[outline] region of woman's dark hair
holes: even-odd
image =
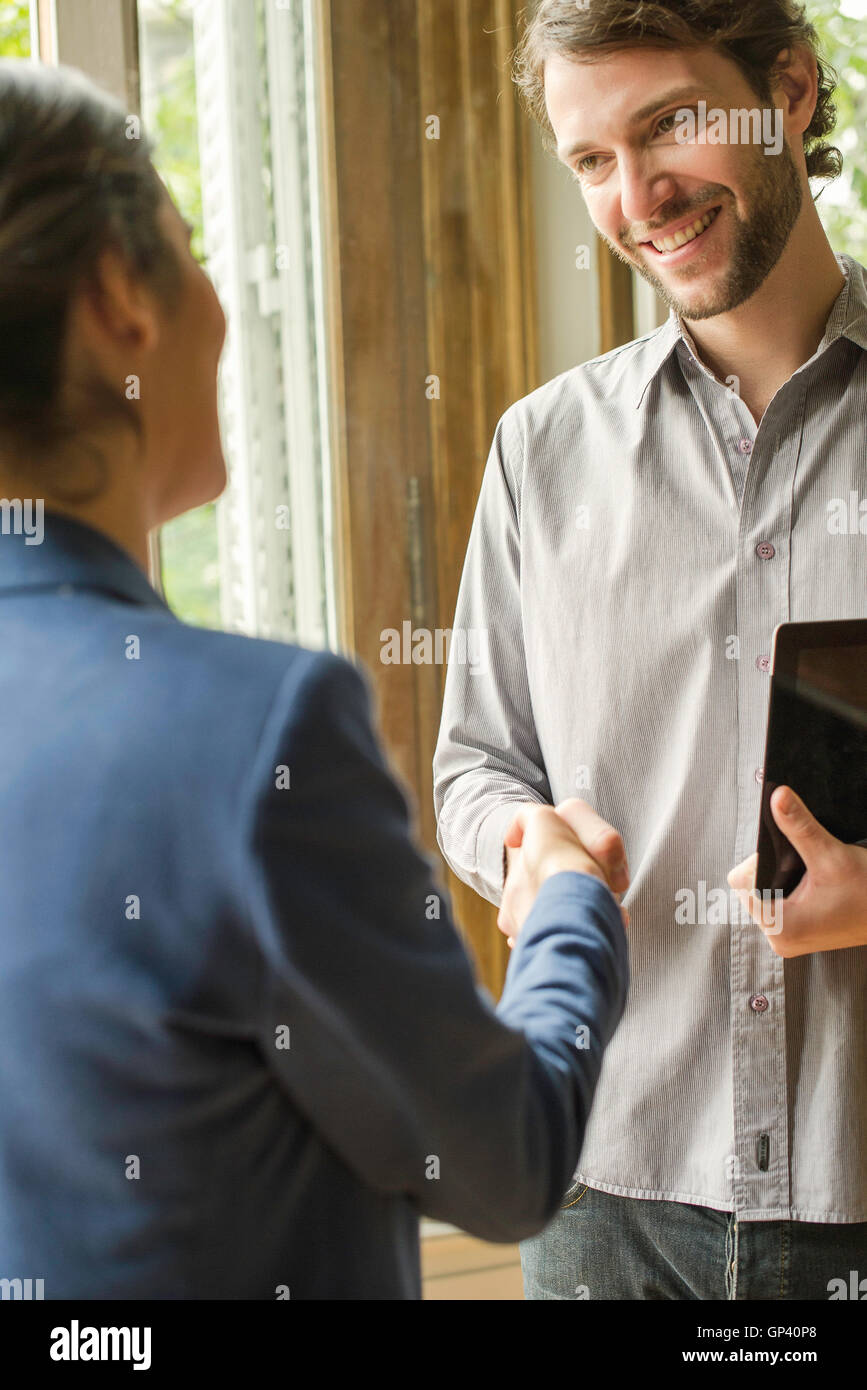
[[[793,0],[541,0],[525,27],[513,58],[513,78],[528,110],[541,125],[546,143],[551,149],[555,144],[544,95],[544,64],[554,53],[586,63],[620,49],[637,46],[676,47],[711,45],[738,66],[762,102],[770,103],[776,58],[785,49],[804,45],[816,59],[818,70],[818,100],[811,124],[803,135],[808,177],[832,179],[840,174],[843,160],[839,150],[822,140],[835,128],[837,111],[832,100],[837,81],[835,72],[820,55],[818,33],[808,19],[804,5]]]
[[[0,447],[21,459],[22,466],[49,457],[59,446],[76,440],[88,427],[113,415],[140,434],[141,426],[134,404],[125,396],[123,375],[114,386],[104,380],[89,381],[75,410],[64,399],[62,375],[68,313],[75,290],[93,280],[99,256],[107,247],[115,247],[169,308],[180,282],[180,261],[156,219],[164,193],[151,160],[152,149],[134,117],[77,70],[0,59]]]

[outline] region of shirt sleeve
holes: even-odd
[[[263,961],[259,1034],[267,1065],[315,1131],[366,1184],[379,1192],[406,1195],[422,1211],[489,1240],[515,1241],[539,1230],[551,1219],[574,1170],[605,1045],[623,1012],[627,972],[625,936],[617,904],[605,886],[590,876],[562,873],[544,885],[512,958],[501,1019],[478,988],[432,863],[411,841],[408,801],[383,760],[372,725],[367,678],[344,660],[323,653],[273,708],[250,779],[256,795],[249,906]],[[593,1046],[576,1048],[576,1028],[590,1024]],[[288,769],[289,786],[276,787],[275,768]]]
[[[519,802],[551,804],[552,796],[532,714],[522,620],[520,535],[516,462],[523,456],[519,419],[513,406],[498,423],[483,478],[458,594],[439,734],[433,762],[437,838],[444,857],[457,875],[489,901],[499,904],[504,886],[503,838]],[[465,650],[485,653],[485,660],[474,664],[454,658]],[[464,637],[456,647],[455,636]]]

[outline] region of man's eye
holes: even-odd
[[[672,133],[679,114],[676,112],[665,116],[657,123],[657,132],[663,134]]]
[[[576,168],[576,176],[582,173],[589,174],[595,173],[598,166],[599,155],[589,155],[581,158],[578,162]]]

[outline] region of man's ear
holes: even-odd
[[[781,50],[775,62],[771,76],[772,93],[776,99],[781,101],[787,126],[798,134],[806,132],[813,118],[818,100],[818,67],[816,58],[809,48],[802,44]]]

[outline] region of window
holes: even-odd
[[[313,8],[306,0],[139,0],[142,118],[156,146],[154,161],[183,214],[196,228],[192,248],[205,262],[228,317],[228,333],[220,370],[221,427],[230,480],[224,497],[167,525],[161,535],[163,584],[170,604],[187,621],[320,647],[335,644],[336,623],[331,558],[331,517],[325,369],[313,84],[310,78]]]
[[[0,0],[0,58],[29,58],[31,54],[31,27],[30,6],[26,0]]]

